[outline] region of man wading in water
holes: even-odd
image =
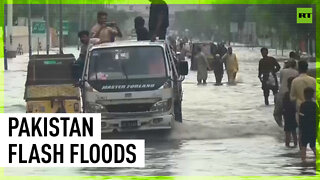
[[[261,49],[261,53],[263,58],[259,61],[259,70],[258,77],[260,80],[262,84],[262,88],[264,96],[265,101],[265,105],[269,105],[269,101],[268,99],[270,91],[271,89],[275,97],[278,91],[278,82],[276,74],[280,69],[281,68],[279,64],[276,60],[275,58],[268,56],[268,49],[264,47],[262,48]]]

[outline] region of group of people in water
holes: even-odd
[[[236,75],[239,69],[238,61],[236,56],[233,52],[232,47],[228,47],[228,49],[225,48],[223,44],[218,44],[218,46],[217,46],[213,43],[211,47],[210,45],[210,50],[213,57],[211,63],[208,59],[207,56],[203,53],[202,48],[204,47],[199,46],[195,46],[195,51],[194,49],[195,54],[194,58],[197,63],[197,79],[198,85],[203,84],[207,84],[208,70],[213,70],[215,77],[216,81],[215,85],[219,86],[222,85],[222,80],[224,72],[224,64],[227,73],[228,79],[228,84],[233,85],[236,83],[235,78],[236,80]]]
[[[318,123],[318,106],[316,102],[316,79],[308,75],[308,62],[304,60],[300,60],[295,52],[289,52],[290,59],[286,61],[283,70],[275,58],[268,56],[268,48],[262,48],[261,51],[262,58],[259,62],[259,68],[258,77],[261,82],[265,104],[269,106],[269,96],[270,90],[273,92],[275,105],[274,112],[274,117],[279,126],[282,126],[282,119],[284,120],[285,142],[285,146],[290,147],[291,137],[293,140],[293,147],[299,146],[301,153],[302,162],[306,160],[306,149],[308,144],[316,156],[316,150],[315,148]],[[278,81],[277,74],[280,70],[280,84]],[[298,135],[296,129],[298,128]]]
[[[308,75],[308,62],[304,60],[300,60],[300,57],[293,51],[289,53],[290,59],[285,61],[283,69],[274,57],[268,56],[268,49],[264,47],[261,50],[262,59],[260,59],[258,67],[258,77],[261,82],[265,105],[269,105],[269,95],[271,90],[273,94],[275,106],[274,111],[274,116],[275,120],[279,126],[284,127],[285,135],[285,146],[290,147],[291,138],[293,141],[293,147],[299,146],[301,153],[301,158],[304,163],[306,160],[306,150],[308,144],[316,156],[316,150],[315,146],[316,142],[317,129],[319,125],[319,107],[316,101],[316,79],[313,77]],[[228,77],[228,84],[235,84],[235,78],[239,69],[236,55],[232,52],[232,48],[230,46],[225,52],[219,48],[215,51],[212,66],[203,52],[201,46],[195,46],[195,59],[197,62],[197,78],[198,84],[206,84],[207,82],[208,70],[213,69],[216,79],[215,85],[222,85],[221,81],[224,71],[224,64]],[[280,74],[280,83],[278,80],[277,74]]]

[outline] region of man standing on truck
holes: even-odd
[[[162,0],[149,0],[151,3],[149,14],[149,29],[151,40],[151,41],[155,41],[157,36],[158,38],[162,40],[165,40],[167,28],[169,26],[169,22],[168,7],[166,3]]]
[[[107,23],[107,18],[108,14],[105,12],[101,11],[97,13],[97,24],[94,25],[91,30],[91,37],[94,38],[98,38],[100,39],[99,43],[112,42],[114,42],[115,37],[117,36],[121,38],[122,36],[122,34],[119,28],[115,22]]]
[[[137,41],[149,40],[150,38],[149,39],[149,34],[148,30],[144,27],[145,21],[141,16],[139,16],[134,19],[135,30],[137,35]]]

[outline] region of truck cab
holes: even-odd
[[[168,44],[163,41],[152,42],[148,41],[121,41],[119,42],[107,43],[91,46],[88,50],[81,80],[82,98],[83,112],[88,113],[101,113],[102,120],[101,124],[103,133],[147,130],[170,129],[174,121],[182,122],[181,106],[182,96],[182,82],[185,76],[188,72],[188,64],[184,61],[178,62],[173,51]]]

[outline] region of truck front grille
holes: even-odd
[[[108,112],[145,112],[149,111],[153,104],[151,103],[146,103],[142,104],[127,104],[111,105],[107,105],[106,107]]]

